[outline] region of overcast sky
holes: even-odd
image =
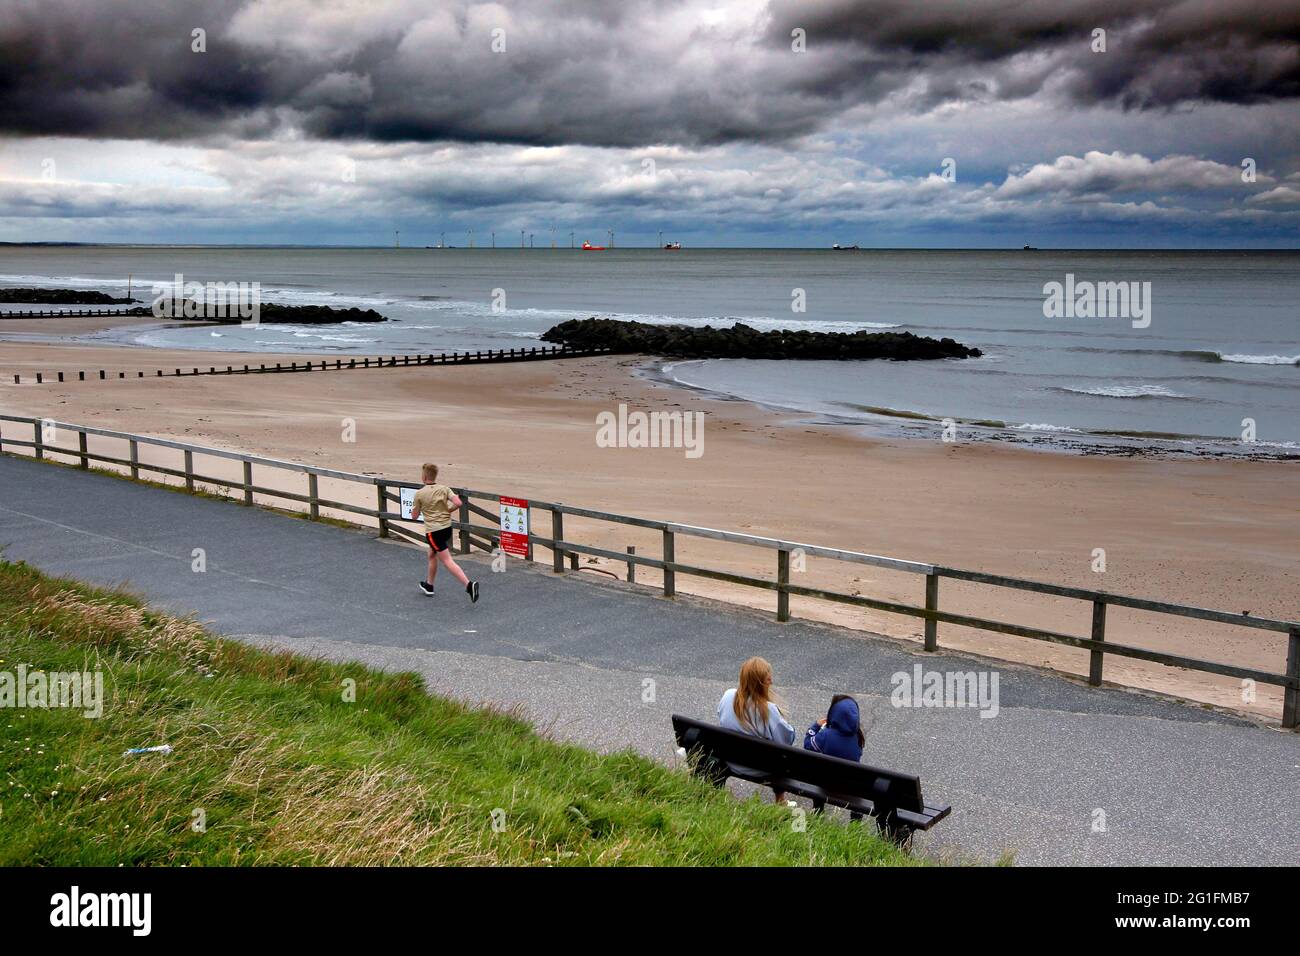
[[[649,245],[659,233],[692,245],[1039,246],[1297,246],[1300,232],[1300,7],[1296,0],[721,0],[534,0],[506,3],[418,0],[0,0],[0,240],[388,244],[400,228],[404,245],[475,242],[517,246],[525,229],[539,246],[585,239]]]

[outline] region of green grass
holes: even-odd
[[[790,810],[756,800],[740,801],[677,770],[626,752],[606,756],[544,738],[516,717],[426,694],[420,678],[261,650],[213,637],[195,623],[152,611],[130,596],[48,577],[23,564],[0,561],[0,671],[103,671],[103,716],[92,720],[73,709],[0,708],[0,863],[7,865],[369,865],[402,864],[551,865],[898,865],[918,862],[875,835],[873,828],[809,816],[802,832]],[[176,748],[170,755],[122,756],[127,748],[166,743]],[[207,816],[202,833],[193,826],[196,809]],[[355,703],[344,700],[348,681],[355,681]],[[671,733],[666,714],[655,714],[665,734]],[[505,825],[493,829],[494,809]]]

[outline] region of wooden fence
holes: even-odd
[[[530,558],[533,544],[550,550],[553,572],[563,573],[567,554],[572,568],[581,554],[625,563],[630,581],[639,565],[661,570],[663,595],[674,597],[677,574],[696,576],[774,592],[776,620],[789,621],[791,594],[924,619],[924,649],[935,652],[939,646],[939,624],[946,623],[1083,649],[1090,653],[1089,684],[1100,686],[1107,654],[1283,687],[1282,726],[1295,729],[1300,721],[1300,622],[1277,620],[955,568],[742,533],[617,514],[559,503],[529,499],[529,510],[550,513],[550,536],[530,534]],[[417,483],[346,472],[173,441],[50,420],[0,415],[0,453],[8,446],[30,449],[36,459],[71,458],[86,470],[92,461],[127,468],[132,479],[146,472],[181,478],[190,492],[200,483],[239,491],[244,505],[253,505],[255,495],[305,504],[313,521],[324,508],[376,519],[381,537],[395,536],[423,543],[423,537],[390,506],[400,503],[401,488],[419,488]],[[1286,672],[1276,673],[1106,641],[1106,611],[1113,606],[1273,632],[1287,635]],[[1086,637],[944,611],[939,607],[940,581],[945,579],[1080,600],[1092,605],[1091,631]],[[908,604],[793,584],[790,579],[791,559],[795,554],[910,573],[924,579],[924,603]],[[675,560],[675,543],[679,537],[703,538],[776,552],[773,578],[762,578],[682,563]],[[662,545],[660,557],[608,550],[565,538],[564,517],[569,516],[660,532]],[[463,502],[455,527],[461,552],[495,549],[499,542],[499,527],[474,522],[476,517],[496,522],[499,516],[483,504],[501,501],[498,493],[462,488],[456,490]],[[325,477],[374,487],[374,509],[320,497],[318,479]],[[256,484],[254,468],[303,473],[307,484],[302,494]],[[242,462],[242,481],[205,475],[195,470],[194,455]],[[141,445],[179,450],[184,455],[182,468],[146,463],[138,458]],[[126,457],[91,452],[86,438],[92,435],[126,442]],[[75,449],[56,442],[61,431],[77,436]],[[27,437],[16,437],[13,426],[17,426]]]

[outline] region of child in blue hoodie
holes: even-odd
[[[811,725],[804,738],[803,747],[811,751],[854,761],[860,761],[866,737],[861,729],[859,708],[855,698],[845,694],[838,694],[833,696],[827,716]]]

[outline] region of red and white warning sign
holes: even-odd
[[[529,504],[527,500],[501,496],[500,503],[501,548],[505,552],[525,559],[528,554],[529,532]]]

